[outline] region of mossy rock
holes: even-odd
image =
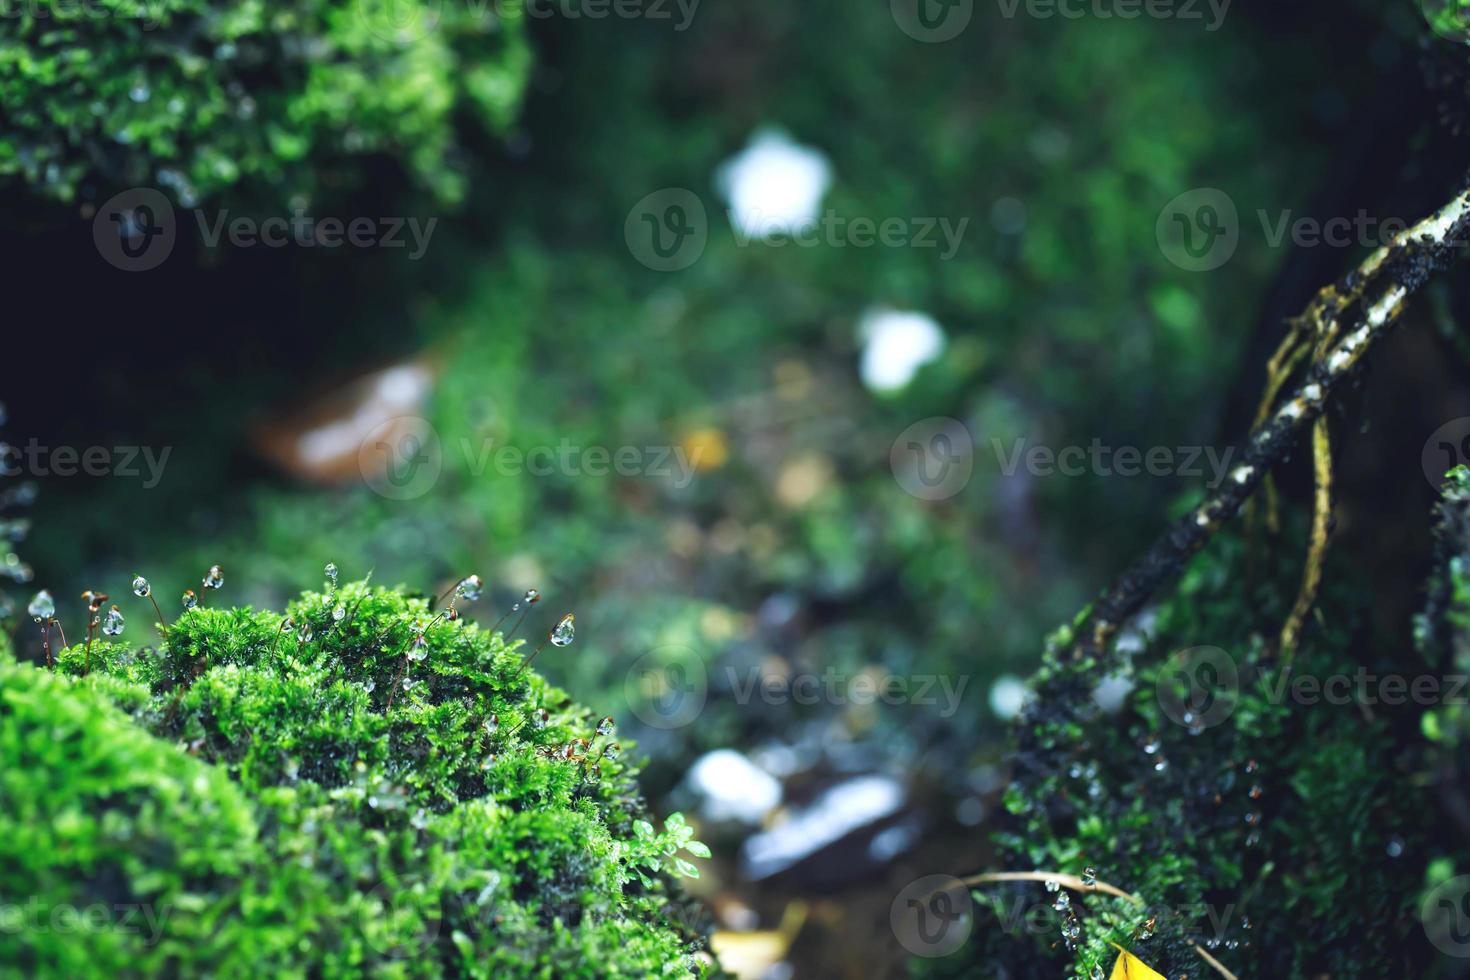
[[[0,929],[0,962],[27,964],[30,975],[78,976],[105,962],[107,975],[277,973],[288,976],[685,976],[709,969],[694,954],[701,939],[674,878],[698,872],[680,853],[708,856],[678,814],[656,832],[635,789],[635,769],[618,755],[604,724],[524,665],[521,643],[430,611],[428,600],[357,583],[300,597],[284,616],[245,609],[195,608],[164,629],[159,644],[139,650],[113,643],[76,644],[58,654],[56,672],[10,664],[0,674],[0,761],[6,781],[0,884],[6,901],[38,894],[49,904],[118,906],[145,901],[172,912],[155,944],[127,935]]]
[[[415,179],[443,200],[459,197],[464,179],[450,163],[459,141],[456,122],[476,118],[490,132],[500,132],[515,118],[532,60],[519,5],[393,4],[385,0],[289,0],[267,4],[252,0],[98,0],[94,4],[43,0],[7,18],[6,38],[0,42],[0,92],[7,107],[7,126],[0,140],[0,176],[20,176],[48,196],[69,201],[93,181],[105,189],[141,185],[168,188],[185,207],[244,180],[276,194],[273,205],[284,208],[286,197],[349,178],[348,160],[376,154],[398,158]]]
[[[1015,770],[1005,797],[1005,830],[998,835],[1007,870],[1052,872],[1084,877],[1087,870],[1140,900],[1064,890],[1068,908],[1045,908],[1044,929],[1027,935],[1005,914],[1056,901],[1039,883],[984,885],[975,891],[977,937],[960,953],[928,965],[926,976],[993,976],[1001,964],[1011,977],[1108,977],[1121,945],[1167,977],[1214,975],[1200,948],[1240,976],[1367,978],[1428,975],[1434,955],[1418,916],[1426,868],[1441,847],[1434,803],[1412,787],[1427,763],[1429,744],[1419,736],[1421,706],[1372,700],[1317,683],[1326,678],[1420,674],[1401,646],[1374,640],[1344,570],[1319,603],[1320,615],[1288,664],[1271,652],[1271,625],[1281,623],[1291,602],[1294,562],[1258,562],[1252,587],[1244,543],[1228,534],[1190,564],[1175,594],[1153,609],[1142,629],[1099,660],[1072,661],[1069,629],[1053,638],[1046,665],[1033,681],[1034,696],[1018,724]],[[1105,711],[1093,698],[1099,681],[1121,674],[1136,685],[1117,711]]]

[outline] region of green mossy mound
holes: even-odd
[[[8,120],[0,142],[0,176],[19,175],[48,196],[70,201],[91,180],[112,188],[140,185],[168,188],[185,207],[243,179],[288,196],[348,178],[348,160],[376,154],[398,158],[417,181],[445,200],[460,196],[463,181],[451,164],[458,120],[477,119],[492,133],[505,129],[518,107],[532,60],[519,4],[395,4],[380,0],[279,0],[270,4],[246,0],[97,0],[88,4],[41,0],[11,12],[0,48],[0,91]]]
[[[139,650],[107,643],[80,644],[59,653],[57,673],[13,664],[1,674],[3,770],[22,805],[2,808],[12,824],[0,843],[4,900],[36,894],[78,907],[145,901],[172,912],[157,943],[144,937],[0,929],[0,961],[33,965],[32,975],[86,975],[101,952],[117,951],[115,975],[268,972],[291,976],[645,976],[698,974],[697,938],[673,878],[698,872],[678,852],[708,855],[677,814],[660,833],[647,821],[632,776],[593,716],[523,665],[521,644],[431,612],[427,601],[359,583],[303,596],[283,616],[244,609],[193,609],[166,628],[159,644]],[[179,909],[196,918],[199,931],[174,932]],[[568,760],[565,749],[587,739],[588,755]],[[69,845],[62,832],[97,844],[82,849]]]

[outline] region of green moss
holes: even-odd
[[[1365,627],[1353,610],[1355,591],[1340,584],[1321,601],[1321,618],[1288,666],[1271,655],[1261,629],[1280,620],[1293,593],[1290,565],[1274,568],[1248,588],[1243,545],[1229,537],[1192,562],[1176,594],[1158,606],[1137,650],[1111,650],[1105,662],[1074,664],[1053,656],[1035,680],[1036,700],[1020,723],[1014,780],[1006,796],[1007,827],[999,837],[1008,868],[1080,874],[1092,867],[1101,880],[1141,898],[1141,905],[1103,895],[1072,894],[1078,932],[1075,951],[1062,942],[1065,913],[1051,913],[1040,936],[1005,934],[1003,921],[979,921],[984,934],[971,950],[935,967],[936,974],[985,976],[1000,962],[1021,976],[1106,976],[1121,944],[1168,977],[1209,975],[1194,946],[1204,947],[1239,975],[1365,977],[1424,976],[1431,953],[1416,914],[1423,870],[1434,849],[1433,808],[1404,788],[1405,774],[1424,764],[1425,743],[1417,737],[1420,707],[1359,698],[1331,704],[1311,684],[1330,677],[1413,673],[1400,651],[1364,654]],[[1115,671],[1131,676],[1137,687],[1116,714],[1101,711],[1091,697],[1098,680]],[[1039,884],[977,892],[983,908],[1052,902]],[[1180,706],[1190,706],[1189,678],[1217,689],[1219,710],[1182,725]],[[1238,681],[1181,660],[1178,652],[1208,645],[1227,653]]]
[[[289,975],[641,976],[689,973],[698,937],[681,912],[675,877],[698,872],[680,853],[708,855],[676,814],[661,833],[646,821],[631,766],[611,751],[593,715],[523,665],[521,644],[430,612],[428,601],[357,582],[328,593],[305,593],[284,616],[245,609],[195,608],[164,629],[159,644],[139,650],[112,643],[76,644],[58,654],[58,674],[12,666],[0,678],[29,709],[63,713],[77,728],[55,757],[44,753],[48,718],[4,728],[4,737],[30,748],[10,750],[4,770],[34,804],[7,810],[17,824],[65,825],[58,811],[94,827],[146,825],[170,845],[157,847],[130,834],[58,858],[59,842],[8,833],[0,848],[25,845],[43,882],[6,881],[5,895],[39,893],[80,906],[108,899],[116,892],[79,862],[122,864],[141,880],[186,880],[192,871],[177,849],[207,845],[210,859],[230,862],[201,897],[184,884],[155,896],[160,908],[190,902],[218,933],[206,943],[167,933],[138,963],[170,963],[186,976],[249,967]],[[91,938],[25,931],[0,935],[0,960],[34,962],[42,975],[66,975],[67,956],[85,957]],[[135,777],[171,804],[175,795],[221,794],[234,820],[195,834],[209,808],[175,822],[141,795],[121,791]],[[85,760],[115,751],[127,752],[128,765],[101,771]],[[592,747],[587,759],[567,760],[563,748],[582,738]],[[122,958],[118,975],[145,971]]]
[[[492,132],[503,131],[518,107],[531,59],[517,5],[340,3],[318,0],[203,2],[199,0],[105,0],[85,5],[43,0],[10,16],[0,48],[0,95],[8,108],[6,132],[0,138],[0,176],[19,176],[49,195],[68,201],[93,180],[107,186],[154,185],[169,188],[185,206],[244,180],[289,195],[345,180],[348,160],[378,153],[398,158],[417,181],[445,200],[460,196],[463,181],[448,160],[457,145],[456,116],[476,119]]]

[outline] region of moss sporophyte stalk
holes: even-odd
[[[594,715],[528,667],[522,643],[441,612],[401,590],[331,581],[325,591],[304,593],[282,613],[216,606],[188,608],[147,647],[125,646],[105,615],[100,636],[56,652],[54,669],[0,660],[0,896],[33,896],[36,906],[149,910],[163,925],[153,930],[0,930],[0,960],[27,975],[47,977],[274,973],[286,976],[672,976],[709,974],[701,919],[676,882],[699,871],[684,857],[709,855],[677,813],[656,830],[636,789],[637,766],[619,755],[613,718]],[[31,610],[45,627],[56,610],[38,601]]]

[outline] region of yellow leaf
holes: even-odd
[[[1120,947],[1115,947],[1120,949],[1120,954],[1114,965],[1110,980],[1168,980],[1164,976],[1151,968],[1138,958]]]

